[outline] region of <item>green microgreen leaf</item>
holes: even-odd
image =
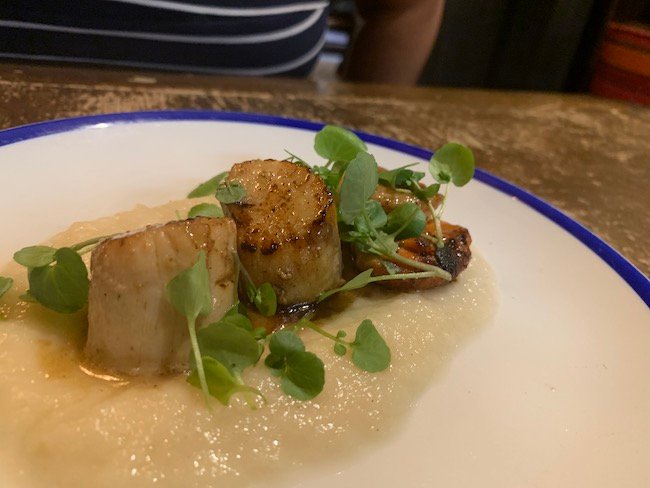
[[[275,315],[277,308],[277,297],[273,288],[269,283],[264,283],[257,288],[253,299],[253,303],[259,312],[264,316],[269,317]]]
[[[196,320],[199,315],[207,315],[212,311],[213,307],[209,275],[207,267],[207,259],[204,251],[200,250],[197,261],[194,265],[175,276],[166,286],[166,296],[175,309],[186,318],[192,349],[192,353],[196,367],[195,371],[208,408],[209,402],[208,397],[211,393],[209,387],[196,332]],[[215,366],[215,374],[219,378],[223,377]],[[223,400],[215,394],[218,399]]]
[[[365,212],[355,218],[354,227],[356,231],[365,234],[372,235],[375,231],[384,227],[387,223],[387,216],[380,203],[375,200],[367,200],[365,207]]]
[[[447,183],[451,182],[456,186],[463,186],[469,182],[473,176],[475,168],[475,161],[472,151],[466,146],[456,143],[447,143],[435,152],[430,161],[429,170],[434,179],[441,183]]]
[[[204,182],[199,185],[188,194],[187,198],[195,198],[209,196],[214,195],[217,189],[227,176],[229,172],[223,172],[212,178]]]
[[[374,194],[378,181],[377,164],[373,156],[365,152],[360,152],[349,164],[345,172],[340,190],[339,213],[341,220],[348,224],[353,224],[357,216],[362,215],[366,207],[366,202]]]
[[[299,352],[286,357],[284,370],[280,377],[282,390],[289,395],[299,400],[304,401],[312,399],[322,391],[324,384],[324,366],[322,361],[314,354],[310,352]]]
[[[259,396],[264,399],[260,391],[254,388],[239,383],[226,367],[214,358],[206,356],[201,358],[201,370],[204,371],[205,385],[208,394],[216,398],[222,405],[228,405],[231,397],[237,393],[252,393]],[[190,375],[187,380],[191,384],[196,387],[203,388],[203,382],[199,375],[199,370],[197,367]]]
[[[419,236],[423,231],[426,225],[426,217],[418,205],[412,202],[406,202],[397,206],[388,216],[385,231],[390,234],[395,236],[395,239],[400,240]]]
[[[316,166],[312,168],[315,173],[323,178],[328,189],[334,194],[338,194],[340,182],[349,163],[346,161],[337,161],[333,163],[331,167],[320,166]]]
[[[37,301],[46,307],[61,313],[73,313],[83,308],[87,304],[89,283],[86,266],[77,252],[69,248],[60,248],[54,254],[55,264],[28,269],[28,276],[30,293]]]
[[[265,364],[280,376],[282,390],[287,394],[299,400],[308,400],[313,398],[322,391],[324,384],[324,366],[321,360],[313,353],[305,351],[305,345],[295,332],[288,330],[281,330],[271,335],[269,342],[269,354],[265,360]]]
[[[230,204],[234,203],[239,202],[246,196],[246,191],[244,187],[240,182],[236,181],[225,182],[215,190],[215,196],[221,203],[226,204]]]
[[[350,345],[352,348],[352,360],[355,365],[361,369],[368,372],[378,372],[384,370],[389,366],[391,359],[390,349],[371,321],[366,319],[359,326],[356,331],[355,340]]]
[[[13,278],[0,276],[0,297],[1,297],[7,292],[11,289],[12,286],[14,281]]]
[[[369,269],[362,272],[347,282],[342,286],[338,288],[321,293],[317,299],[319,303],[330,296],[336,293],[358,289],[365,287],[370,281],[373,270]]]
[[[409,189],[413,194],[415,196],[420,200],[427,201],[437,195],[440,189],[440,183],[436,183],[430,185],[423,188],[418,184],[411,185]]]
[[[329,161],[341,161],[348,162],[355,158],[358,153],[367,149],[365,143],[354,133],[346,129],[337,126],[327,125],[316,134],[314,148],[316,153]]]
[[[402,188],[409,188],[409,184],[413,181],[417,183],[426,175],[422,172],[416,172],[412,170],[408,169],[409,168],[417,165],[419,163],[413,163],[393,170],[383,171],[378,174],[380,183],[393,189]]]
[[[245,308],[239,301],[233,305],[219,321],[219,323],[226,323],[243,329],[252,333],[253,327],[252,323],[249,318],[245,314]]]
[[[287,160],[293,163],[301,165],[310,168],[310,166],[304,159],[285,149],[284,148],[284,152],[285,152],[289,155],[289,159],[288,157]]]
[[[13,257],[16,262],[21,265],[27,267],[32,268],[46,266],[54,262],[57,249],[49,246],[28,246],[16,252]]]
[[[339,343],[335,343],[333,349],[334,353],[339,356],[343,356],[347,353],[347,349],[344,345]]]
[[[218,205],[209,203],[202,203],[192,207],[188,213],[188,218],[193,218],[201,216],[204,217],[217,218],[224,217],[223,210]]]
[[[236,377],[242,374],[244,369],[257,363],[261,352],[256,340],[250,331],[223,320],[204,327],[197,332],[197,339],[202,357],[210,357],[220,362]]]
[[[167,298],[176,310],[190,321],[195,321],[199,315],[206,315],[210,313],[213,307],[209,275],[206,263],[206,257],[205,253],[202,249],[195,264],[177,275],[167,284],[166,289]]]

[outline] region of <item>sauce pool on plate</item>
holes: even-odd
[[[391,368],[378,374],[368,374],[332,352],[332,343],[310,330],[300,334],[308,350],[317,354],[325,364],[326,380],[323,392],[312,401],[300,402],[285,395],[262,361],[244,375],[246,383],[262,391],[269,402],[252,411],[241,396],[233,397],[228,408],[215,402],[213,414],[207,410],[200,391],[187,384],[184,375],[143,378],[120,377],[94,370],[84,363],[85,314],[60,315],[17,299],[27,287],[24,270],[12,262],[0,274],[16,279],[15,287],[2,298],[0,329],[0,401],[2,405],[0,465],[13,467],[0,473],[2,487],[88,486],[88,479],[95,486],[201,486],[237,487],[281,485],[284,476],[325,464],[349,462],[350,457],[390,438],[421,392],[452,359],[455,350],[491,321],[497,306],[495,279],[489,266],[476,251],[468,269],[451,285],[419,293],[393,293],[369,286],[343,312],[321,319],[320,324],[330,331],[347,330],[349,338],[363,319],[371,319],[392,350]],[[77,223],[47,243],[57,246],[176,219],[198,201],[177,201],[155,208],[142,207],[92,222]]]

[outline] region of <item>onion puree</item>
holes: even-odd
[[[262,363],[246,372],[244,380],[264,393],[269,403],[252,411],[240,397],[234,397],[228,409],[215,402],[213,415],[207,410],[200,391],[186,383],[184,375],[148,378],[124,378],[89,370],[84,364],[82,354],[85,330],[85,312],[63,316],[17,299],[26,288],[25,271],[12,262],[1,274],[15,278],[15,287],[0,300],[0,359],[0,485],[7,487],[85,486],[106,487],[149,486],[153,483],[166,486],[228,487],[271,486],[285,476],[334,462],[348,464],[350,456],[383,440],[398,427],[418,395],[476,330],[490,323],[496,309],[497,297],[493,272],[476,252],[470,266],[454,284],[422,293],[399,294],[375,289],[364,291],[346,310],[321,321],[329,331],[346,330],[351,341],[356,327],[364,318],[371,318],[393,352],[390,370],[373,375],[356,369],[348,359],[334,355],[330,341],[309,330],[301,333],[308,350],[315,352],[325,362],[326,380],[323,392],[311,402],[299,402],[281,394],[278,383]],[[176,219],[198,201],[175,202],[155,208],[138,207],[134,210],[92,222],[77,223],[48,242],[56,246],[78,242],[94,237]]]

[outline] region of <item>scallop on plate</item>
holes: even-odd
[[[184,197],[198,184],[246,160],[287,158],[285,149],[311,163],[323,164],[314,151],[314,136],[323,124],[269,116],[219,112],[147,112],[95,116],[41,123],[0,132],[0,164],[3,186],[0,196],[0,275],[14,279],[14,287],[0,298],[0,485],[4,487],[129,487],[152,486],[328,488],[332,486],[485,487],[650,486],[650,381],[650,281],[619,254],[575,221],[528,193],[479,169],[467,187],[450,189],[444,219],[470,229],[473,253],[469,266],[450,285],[425,291],[402,292],[370,286],[321,319],[325,331],[351,334],[362,321],[370,319],[391,349],[390,368],[373,374],[360,370],[325,337],[309,329],[299,332],[303,342],[324,362],[325,382],[321,394],[304,402],[285,394],[262,360],[244,373],[244,381],[264,393],[266,403],[235,394],[227,407],[215,402],[210,409],[183,372],[141,376],[103,371],[89,364],[86,352],[87,318],[84,311],[62,315],[24,299],[28,286],[24,270],[11,259],[16,250],[39,243],[60,247],[90,239],[181,219],[196,202]],[[374,135],[359,134],[380,165],[390,170],[414,162],[425,171],[431,152]],[[121,332],[120,314],[100,340],[111,341]],[[322,277],[309,273],[300,279],[315,282]],[[117,259],[124,269],[131,266],[126,258]],[[517,240],[507,236],[516,227]]]

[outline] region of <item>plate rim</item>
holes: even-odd
[[[146,122],[219,121],[246,123],[294,128],[316,132],[327,124],[324,123],[289,117],[257,113],[210,110],[154,110],[150,111],[117,112],[57,119],[28,124],[0,130],[0,147],[50,135],[62,133],[105,124],[110,125]],[[650,279],[617,250],[585,226],[541,198],[522,188],[481,168],[476,168],[475,179],[499,191],[516,199],[553,222],[581,242],[594,253],[625,281],[649,308],[650,306]],[[434,152],[423,148],[387,137],[352,129],[363,141],[413,156],[419,159],[429,160]]]

